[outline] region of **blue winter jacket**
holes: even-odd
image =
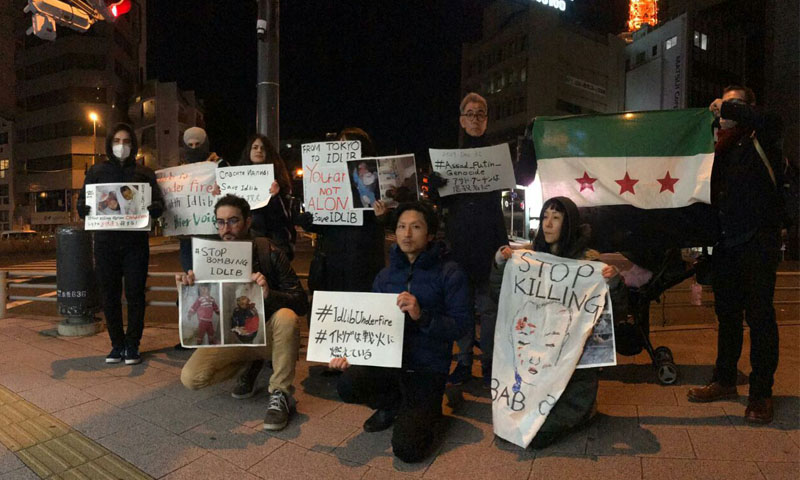
[[[416,297],[422,311],[421,319],[414,321],[406,314],[403,353],[403,369],[426,370],[446,374],[450,369],[453,342],[474,328],[469,299],[469,288],[466,275],[456,262],[442,260],[443,249],[441,243],[435,243],[419,255],[412,265],[396,244],[390,250],[390,265],[379,272],[373,283],[373,293],[401,293],[406,290]]]

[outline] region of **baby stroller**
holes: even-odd
[[[649,337],[650,327],[650,305],[652,301],[660,302],[661,295],[670,288],[682,282],[707,266],[709,261],[707,256],[701,256],[693,266],[687,267],[687,263],[682,260],[680,249],[672,249],[660,254],[651,254],[626,252],[622,254],[634,263],[652,271],[653,275],[647,283],[639,287],[628,287],[628,298],[627,315],[620,315],[619,319],[615,318],[615,336],[617,353],[627,356],[637,355],[643,350],[647,351],[655,368],[658,380],[663,385],[674,384],[678,378],[678,372],[671,350],[665,346],[654,347]]]

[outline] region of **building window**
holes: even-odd
[[[55,190],[53,191],[47,191],[35,193],[36,199],[36,212],[61,212],[66,211],[66,194],[64,190]]]
[[[694,31],[693,38],[693,43],[695,47],[700,47],[700,32],[696,31]]]
[[[7,172],[10,168],[9,161],[8,159],[0,159],[0,178],[6,178],[7,176]]]
[[[668,50],[672,48],[677,45],[677,36],[674,36],[666,41],[665,48],[665,50]]]
[[[8,143],[9,133],[10,132],[0,132],[0,145],[6,144]]]
[[[8,205],[9,203],[9,185],[7,184],[0,184],[0,204],[4,205]]]
[[[652,50],[652,56],[654,57],[656,56],[658,51],[658,47],[657,45],[653,45]]]
[[[701,50],[707,50],[708,42],[708,38],[706,34],[701,34],[701,38],[700,45]]]

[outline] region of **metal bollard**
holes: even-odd
[[[3,269],[0,273],[0,319],[7,317],[7,311],[8,291],[7,284],[8,272]]]
[[[57,229],[57,298],[59,314],[65,317],[58,326],[59,335],[66,336],[75,336],[92,335],[101,330],[100,320],[93,315],[99,310],[97,287],[93,266],[92,245],[91,234],[83,229],[68,226]]]

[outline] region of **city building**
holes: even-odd
[[[14,64],[16,71],[16,105],[14,153],[14,178],[15,216],[36,230],[53,230],[59,225],[77,221],[76,200],[84,179],[86,169],[104,157],[106,129],[127,118],[128,102],[144,75],[144,60],[140,56],[144,18],[144,2],[134,0],[132,10],[112,23],[98,22],[86,32],[81,33],[59,26],[57,41],[49,42],[24,33],[31,21],[30,15],[21,14],[25,2],[15,0],[12,7],[20,13],[16,30],[18,37]]]
[[[13,146],[14,126],[13,121],[0,115],[0,231],[11,230],[15,223],[14,214],[14,200],[13,169],[14,160],[12,144]]]
[[[486,97],[489,104],[489,119],[487,135],[491,142],[514,141],[535,116],[620,111],[624,104],[624,54],[625,42],[613,35],[601,35],[574,25],[546,3],[497,0],[486,7],[483,16],[482,39],[462,47],[461,95],[474,91]]]
[[[143,84],[140,90],[133,97],[128,113],[140,141],[139,155],[142,162],[154,170],[178,165],[180,161],[180,151],[184,131],[193,126],[204,126],[203,110],[193,91],[183,91],[179,89],[176,82],[161,82],[150,80]]]

